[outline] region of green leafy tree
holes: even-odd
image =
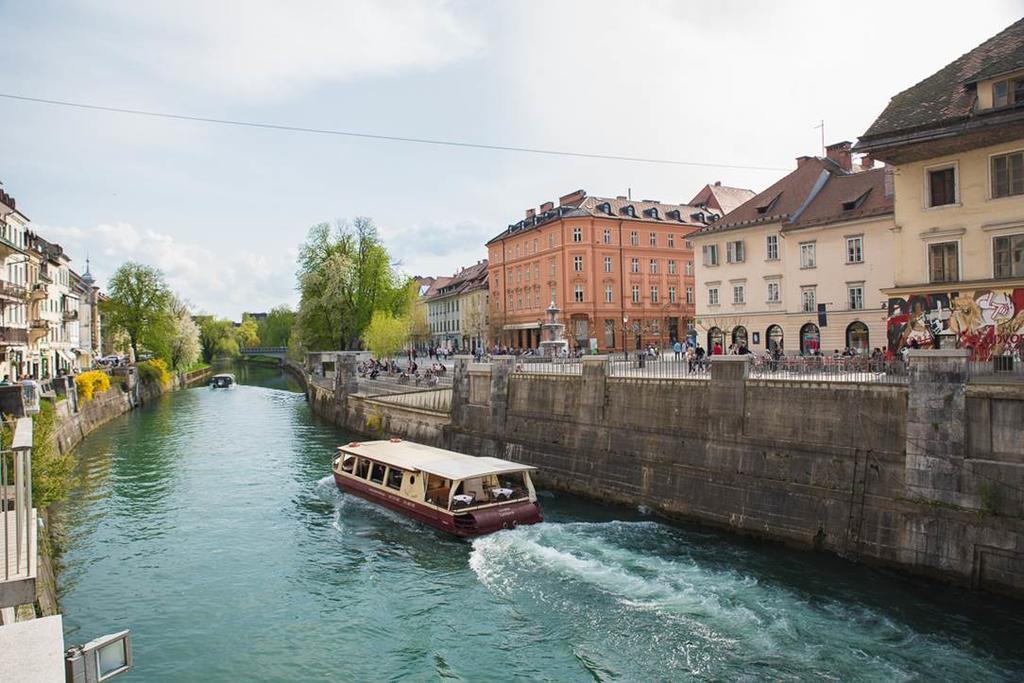
[[[270,310],[265,320],[260,322],[258,328],[258,335],[262,345],[276,347],[288,346],[296,318],[296,313],[287,306],[281,305]]]
[[[258,332],[258,324],[251,318],[245,316],[239,326],[234,329],[234,335],[239,347],[246,348],[256,347],[260,345],[260,338]]]
[[[396,269],[371,219],[359,217],[351,223],[339,222],[333,228],[325,223],[313,226],[299,252],[298,284],[301,297],[296,322],[302,345],[308,349],[354,349],[360,347],[362,335],[376,310],[386,311],[398,317],[408,312],[407,280]]]
[[[366,348],[377,358],[391,358],[404,347],[409,338],[410,322],[408,317],[397,317],[388,311],[377,311],[372,314],[371,322],[362,334],[362,340]]]
[[[202,350],[199,328],[194,321],[187,304],[176,297],[172,297],[171,306],[173,331],[169,343],[169,364],[172,369],[182,371],[191,368],[199,358]]]
[[[204,361],[208,363],[218,357],[236,357],[239,352],[239,348],[232,322],[224,319],[217,319],[211,316],[198,316],[197,321],[199,326],[202,354]]]
[[[145,348],[163,358],[169,357],[169,346],[173,328],[171,312],[171,293],[160,271],[150,266],[133,262],[127,262],[117,269],[108,284],[107,301],[102,305],[106,318],[105,324],[115,333],[119,331],[127,335],[132,352],[137,359],[140,348]]]

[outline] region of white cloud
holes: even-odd
[[[238,319],[243,311],[266,310],[281,303],[296,304],[294,288],[295,255],[293,249],[277,255],[261,254],[247,251],[220,253],[199,244],[180,241],[171,235],[120,222],[101,224],[86,228],[75,226],[35,226],[41,235],[61,244],[74,261],[73,268],[83,270],[86,255],[91,259],[91,270],[101,287],[117,267],[126,261],[133,260],[157,267],[163,272],[171,288],[194,305],[197,310]]]
[[[454,12],[449,1],[371,0],[280,2],[273,0],[248,0],[244,3],[183,0],[171,3],[116,3],[82,0],[83,8],[101,17],[119,35],[116,47],[127,63],[141,61],[171,80],[201,87],[208,91],[269,99],[281,98],[319,85],[375,76],[389,76],[408,71],[430,71],[476,52],[483,40],[467,18]]]

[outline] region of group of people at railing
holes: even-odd
[[[357,368],[358,376],[365,379],[377,380],[386,378],[395,380],[400,384],[409,384],[431,386],[436,386],[442,378],[447,375],[447,368],[442,362],[435,362],[425,369],[421,369],[414,357],[410,355],[405,367],[401,367],[396,360],[379,360],[371,358],[359,364]]]

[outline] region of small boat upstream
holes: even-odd
[[[211,388],[230,388],[235,385],[236,381],[235,376],[230,373],[223,373],[212,376],[211,380]]]
[[[462,537],[478,536],[543,520],[530,474],[534,467],[492,457],[478,457],[397,439],[353,443],[338,447],[339,454],[332,462],[333,477],[339,489],[388,508],[440,530]]]

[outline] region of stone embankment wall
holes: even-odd
[[[912,377],[907,385],[750,379],[744,357],[715,358],[710,380],[609,377],[602,357],[584,358],[581,375],[514,374],[509,360],[477,365],[467,357],[457,357],[450,416],[434,412],[429,421],[400,407],[358,395],[353,360],[339,353],[337,377],[310,381],[309,397],[314,411],[356,433],[408,438],[477,454],[501,457],[536,465],[540,484],[611,502],[646,506],[666,516],[695,521],[976,587],[1024,596],[1024,384],[970,384],[966,377],[966,358],[956,352],[919,352],[912,360]]]

